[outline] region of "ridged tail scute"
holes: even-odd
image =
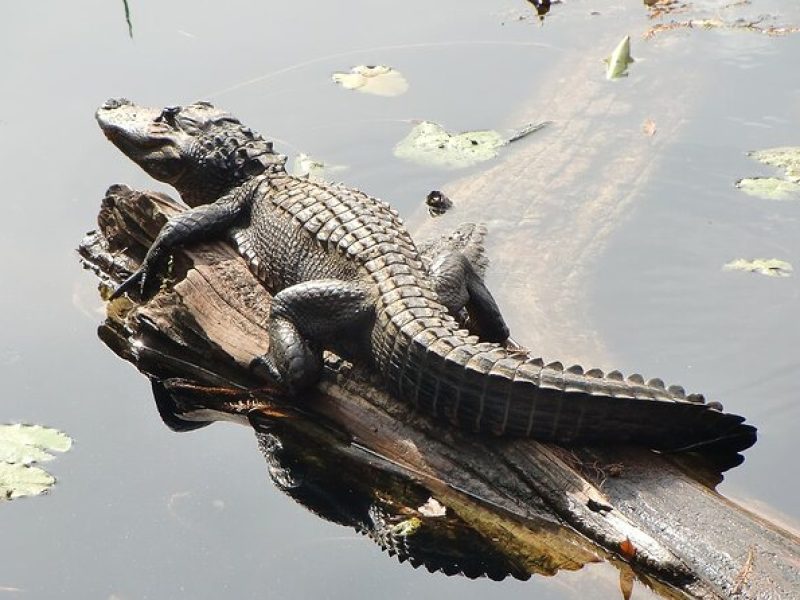
[[[646,380],[639,374],[625,378],[616,370],[607,374],[595,369],[585,371],[577,365],[566,369],[559,363],[543,364],[542,360],[489,343],[478,343],[477,338],[468,335],[423,296],[407,301],[401,292],[395,291],[396,300],[384,305],[387,339],[379,364],[393,393],[422,410],[466,430],[501,435],[522,436],[560,443],[634,443],[669,452],[690,451],[729,457],[716,462],[733,466],[737,461],[730,457],[756,442],[756,430],[739,416],[722,412],[718,403],[705,404],[701,395],[687,395],[679,385],[666,388],[660,379]]]

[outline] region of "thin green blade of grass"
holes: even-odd
[[[130,38],[133,39],[133,30],[130,12],[129,6],[127,0],[123,0],[124,10],[125,14],[125,18],[127,25]]]

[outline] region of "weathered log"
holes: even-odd
[[[315,395],[289,403],[277,391],[262,387],[247,369],[252,358],[266,351],[269,297],[229,246],[216,242],[188,249],[175,258],[170,279],[153,299],[140,304],[122,298],[108,304],[108,317],[98,334],[115,352],[164,385],[155,385],[164,421],[178,428],[191,428],[189,420],[235,419],[252,424],[263,442],[276,434],[283,447],[295,447],[290,463],[332,464],[351,482],[385,481],[361,495],[395,499],[395,517],[411,515],[426,526],[418,530],[384,528],[404,536],[402,558],[444,571],[496,577],[575,569],[592,560],[610,560],[626,574],[629,564],[639,577],[667,597],[789,597],[800,588],[799,537],[726,500],[706,484],[714,476],[639,447],[564,448],[528,440],[508,440],[473,436],[434,422],[384,394],[367,375],[328,356],[326,373]],[[86,237],[79,248],[86,264],[101,276],[103,291],[133,270],[165,219],[181,207],[165,196],[114,186],[107,192],[98,219],[99,229]],[[412,505],[427,492],[448,508],[449,520],[436,522]],[[486,556],[481,569],[463,556],[444,557],[447,548],[467,547]]]

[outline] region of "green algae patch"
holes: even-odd
[[[800,147],[779,147],[770,149],[749,152],[748,156],[766,165],[784,170],[784,177],[760,177],[744,178],[736,182],[736,187],[749,195],[765,199],[787,201],[800,200]]]
[[[745,178],[736,182],[736,187],[748,195],[764,199],[785,201],[800,200],[800,183],[784,179],[771,177],[756,177],[754,178]]]
[[[397,157],[422,164],[447,168],[458,168],[467,167],[496,157],[503,146],[520,139],[546,126],[548,123],[531,124],[505,135],[493,130],[478,130],[452,134],[435,122],[423,121],[414,126],[407,136],[395,146],[394,153]]]
[[[11,424],[13,425],[0,425],[0,499],[10,499],[41,494],[55,484],[55,479],[42,468],[30,466],[34,463],[48,461],[54,458],[52,452],[64,453],[72,447],[72,438],[57,430],[36,425]]]
[[[627,70],[629,65],[636,61],[631,57],[630,44],[630,36],[625,36],[619,43],[609,57],[605,59],[606,65],[606,79],[612,80],[628,76]]]
[[[332,80],[343,88],[369,94],[388,97],[399,96],[408,90],[409,85],[403,74],[390,66],[382,65],[371,66],[363,65],[353,67],[349,72],[337,72],[332,74]]]
[[[771,277],[787,277],[791,276],[793,269],[792,265],[785,261],[777,259],[755,259],[751,260],[743,259],[736,259],[724,265],[723,269],[727,271],[741,271],[757,273]]]

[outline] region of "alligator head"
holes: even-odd
[[[150,175],[176,188],[187,205],[194,206],[210,202],[249,179],[267,171],[282,171],[287,157],[274,153],[271,143],[241,124],[237,119],[206,102],[198,102],[185,106],[173,106],[160,109],[139,106],[126,99],[109,99],[96,111],[96,118],[106,137]]]

